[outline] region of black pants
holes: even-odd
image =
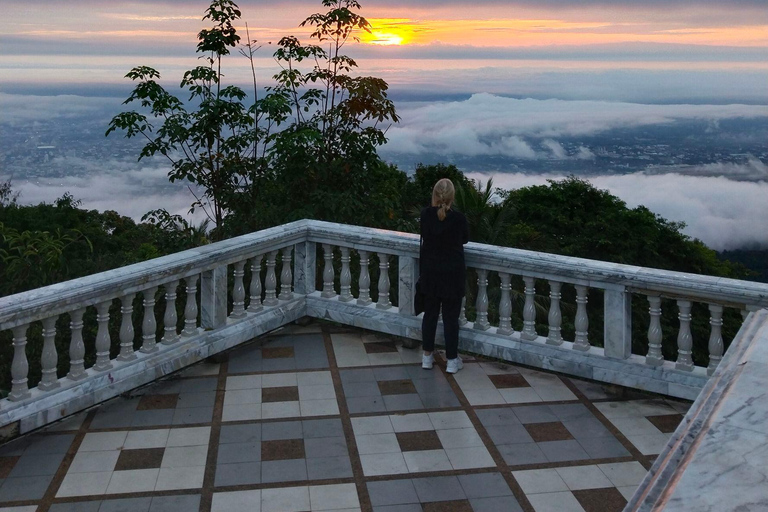
[[[444,334],[446,350],[446,356],[449,360],[457,358],[459,325],[458,321],[462,302],[462,298],[442,298],[426,295],[424,302],[424,314],[422,322],[423,350],[430,352],[434,350],[435,342],[435,337],[440,310],[442,305],[442,318],[444,326]]]

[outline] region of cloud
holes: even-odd
[[[518,99],[501,97],[488,94],[476,94],[464,101],[434,103],[400,111],[402,122],[387,131],[388,141],[383,154],[435,154],[469,156],[498,155],[514,158],[533,159],[551,158],[558,159],[576,158],[587,159],[593,157],[587,148],[579,148],[575,155],[568,154],[556,138],[589,136],[620,129],[656,125],[670,125],[679,120],[719,120],[737,118],[768,118],[768,106],[726,105],[647,105],[615,102]],[[536,152],[532,146],[541,146],[545,151]]]
[[[760,228],[768,225],[768,181],[756,182],[733,181],[724,177],[698,177],[671,173],[662,175],[637,174],[589,177],[589,181],[599,189],[605,189],[625,201],[630,208],[643,205],[668,220],[686,222],[683,233],[701,240],[711,248],[719,251],[752,246],[768,247],[768,231]],[[537,174],[501,173],[491,175],[479,173],[468,173],[469,177],[485,181],[492,176],[496,187],[511,189],[546,184],[548,179],[562,179],[562,176]]]
[[[2,114],[2,124],[6,125],[15,126],[35,121],[47,121],[77,118],[87,116],[102,116],[107,109],[118,107],[120,103],[110,98],[83,97],[74,95],[40,96],[0,93],[0,110]]]
[[[68,169],[77,175],[48,178],[19,179],[13,181],[13,189],[22,193],[18,201],[22,204],[52,203],[68,191],[76,199],[82,201],[82,208],[102,211],[111,210],[132,218],[138,222],[144,214],[154,209],[165,208],[172,214],[178,214],[195,222],[202,221],[205,215],[198,211],[193,215],[188,214],[189,208],[194,198],[185,183],[170,183],[167,176],[169,168],[162,166],[140,165],[133,160],[118,159],[94,160],[76,157],[60,157],[52,160],[51,165]]]

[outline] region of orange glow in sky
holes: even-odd
[[[574,45],[637,42],[745,46],[768,46],[768,25],[729,27],[698,28],[694,29],[659,26],[650,26],[640,23],[576,22],[542,19],[438,20],[420,20],[405,18],[369,18],[372,28],[371,33],[361,34],[361,42],[366,44],[387,45],[427,44],[437,43],[482,46],[511,46]]]

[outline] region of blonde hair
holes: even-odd
[[[433,188],[432,199],[432,206],[438,207],[437,215],[440,221],[442,221],[446,218],[447,212],[450,209],[455,197],[455,189],[453,183],[448,178],[443,178],[438,181]]]

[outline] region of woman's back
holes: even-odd
[[[441,297],[462,297],[465,292],[465,267],[463,246],[468,240],[468,228],[466,217],[461,213],[454,210],[448,210],[446,217],[441,221],[438,217],[438,207],[427,207],[422,210],[420,222],[422,239],[422,245],[420,259],[420,270],[422,291],[426,294]]]

